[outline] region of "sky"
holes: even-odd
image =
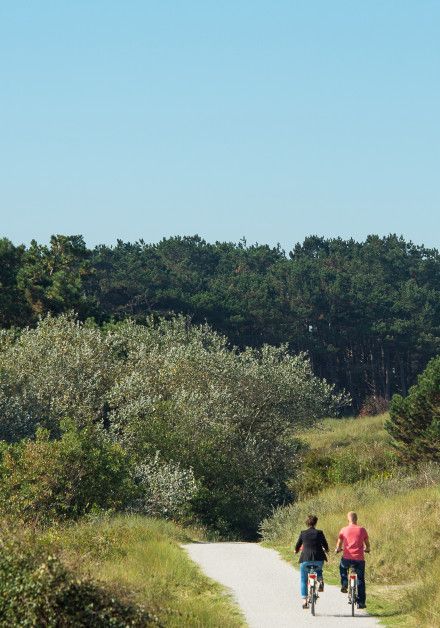
[[[287,250],[310,234],[363,240],[369,233],[397,233],[419,244],[440,247],[440,0],[131,0],[0,0],[0,234],[16,243],[47,242],[51,234],[83,234],[89,246],[122,240],[154,242],[168,236],[198,234],[209,241],[246,241],[281,245]]]

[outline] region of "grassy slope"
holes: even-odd
[[[425,473],[414,477],[379,477],[351,485],[333,486],[277,512],[274,518],[263,525],[265,542],[277,548],[287,558],[291,559],[293,545],[308,513],[316,513],[332,547],[335,543],[338,531],[345,521],[345,515],[348,510],[358,510],[361,523],[367,526],[371,539],[373,551],[368,558],[369,610],[375,612],[389,625],[440,626],[440,588],[432,584],[440,582],[440,498],[438,469],[431,469]],[[305,438],[312,447],[327,452],[340,448],[350,449],[364,456],[382,455],[382,449],[387,447],[387,438],[383,428],[383,416],[374,418],[325,422],[324,429],[317,433],[308,433]],[[332,554],[327,570],[331,580],[337,581],[338,560]],[[421,575],[428,568],[432,577],[431,584],[423,582]],[[430,607],[423,602],[426,589],[433,598]]]
[[[304,433],[302,439],[310,445],[313,449],[328,450],[332,450],[336,447],[345,447],[349,446],[356,449],[363,449],[367,446],[377,447],[379,445],[386,445],[389,441],[389,437],[384,428],[384,423],[387,415],[381,415],[372,417],[340,419],[325,419],[319,427]]]
[[[151,612],[155,613],[162,624],[167,626],[210,627],[236,627],[244,625],[242,617],[230,598],[224,594],[220,586],[206,578],[180,547],[180,543],[192,541],[201,536],[194,530],[186,531],[169,522],[134,516],[121,516],[112,519],[78,524],[63,528],[55,528],[46,533],[46,543],[62,549],[64,561],[75,569],[109,585],[117,592],[119,588],[122,595],[131,590],[132,600],[142,604]]]

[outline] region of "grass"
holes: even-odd
[[[358,512],[361,524],[367,527],[372,545],[372,553],[367,557],[368,608],[388,626],[440,626],[440,527],[440,470],[438,466],[431,466],[411,475],[404,475],[394,467],[389,474],[376,475],[353,484],[336,484],[276,512],[272,518],[263,522],[262,529],[265,544],[276,548],[287,560],[292,560],[294,544],[308,514],[316,513],[320,519],[318,526],[323,528],[331,547],[334,547],[339,529],[345,524],[345,515],[350,509]],[[383,429],[384,416],[365,419],[326,421],[321,431],[307,433],[305,437],[312,450],[321,452],[344,451],[348,459],[356,457],[358,451],[374,460],[380,443],[388,448],[388,438]],[[326,569],[327,580],[337,582],[339,561],[333,554]],[[424,579],[424,574],[429,574],[429,579]],[[431,600],[427,604],[427,592]]]
[[[207,578],[187,556],[180,544],[203,538],[200,530],[185,530],[167,521],[150,519],[138,516],[119,516],[114,518],[80,523],[66,527],[53,528],[44,535],[47,545],[61,549],[64,561],[77,571],[87,574],[95,580],[105,583],[115,590],[129,591],[131,600],[141,604],[156,615],[162,625],[173,627],[181,626],[194,627],[238,627],[244,625],[244,621],[238,609],[220,586]]]
[[[389,436],[384,428],[385,415],[375,417],[340,419],[327,419],[319,426],[303,433],[300,440],[302,444],[301,460],[296,477],[288,484],[292,491],[300,500],[333,485],[349,484],[372,478],[385,478],[392,474],[396,467],[396,456]]]
[[[384,414],[371,417],[336,419],[325,419],[317,428],[305,432],[302,436],[302,440],[308,444],[311,448],[326,451],[334,450],[336,448],[344,448],[348,447],[356,449],[363,449],[366,445],[376,447],[379,445],[389,448],[390,442],[390,438],[384,427],[384,423],[388,415]]]

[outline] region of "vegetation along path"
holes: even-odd
[[[358,611],[355,620],[351,617],[346,595],[342,594],[336,586],[326,585],[325,590],[318,600],[316,617],[312,617],[309,611],[302,610],[299,594],[299,572],[281,558],[275,550],[265,548],[255,543],[193,543],[185,546],[192,559],[199,564],[206,574],[230,589],[241,608],[250,627],[255,628],[297,628],[301,626],[337,626],[341,628],[355,625],[358,628],[367,628],[379,625],[377,621],[362,611]]]

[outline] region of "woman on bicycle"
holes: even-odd
[[[312,565],[316,570],[319,583],[319,587],[318,591],[324,591],[323,570],[324,561],[328,561],[326,553],[329,549],[328,543],[322,530],[317,530],[316,525],[319,518],[315,515],[309,515],[306,521],[307,529],[301,532],[295,547],[295,553],[301,552],[299,561],[300,565],[301,587],[301,596],[303,600],[303,608],[307,609],[307,582],[309,569]]]

